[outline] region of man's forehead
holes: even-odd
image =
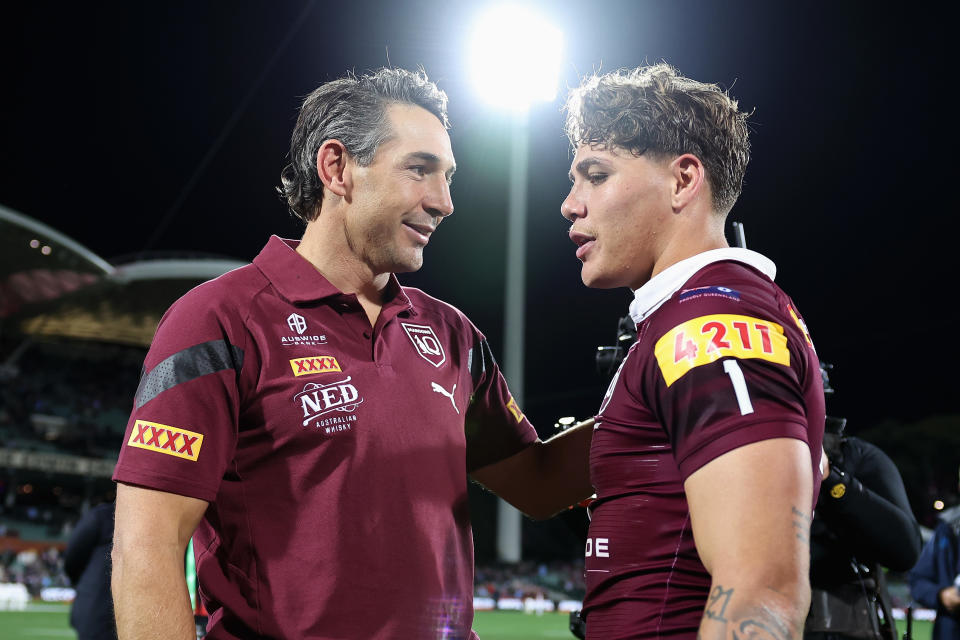
[[[571,164],[572,169],[576,168],[577,164],[586,159],[607,160],[612,160],[616,158],[624,157],[625,152],[617,147],[593,144],[582,144],[578,146]]]
[[[420,153],[436,156],[439,161],[449,167],[455,167],[455,162],[449,135],[444,126],[436,116],[420,106],[404,104],[393,104],[388,107],[387,113],[391,126],[392,137],[383,145],[401,154]]]

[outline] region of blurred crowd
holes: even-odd
[[[522,562],[515,564],[480,565],[475,568],[474,596],[494,598],[492,599],[539,597],[556,601],[571,599],[581,600],[585,592],[582,558],[575,561],[553,561],[544,563]]]
[[[51,587],[69,587],[69,580],[64,572],[61,551],[55,547],[49,547],[41,551],[31,549],[18,551],[7,548],[0,550],[0,583],[16,583],[25,585],[32,598],[39,598],[42,590]]]

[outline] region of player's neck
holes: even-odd
[[[389,283],[390,273],[376,273],[350,249],[342,232],[342,228],[329,230],[323,228],[315,221],[309,224],[296,251],[310,262],[329,282],[342,292],[356,295],[366,309],[369,304],[377,307],[382,306],[383,292]]]
[[[710,250],[730,247],[724,235],[723,223],[724,219],[710,211],[702,215],[677,218],[666,243],[662,248],[654,264],[651,278],[671,266],[686,259]]]

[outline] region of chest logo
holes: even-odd
[[[444,364],[446,357],[444,349],[432,327],[425,325],[420,325],[409,323],[401,322],[401,324],[420,356],[437,368]]]
[[[294,313],[287,317],[287,323],[290,329],[300,335],[301,335],[306,331],[307,325],[304,317],[298,314]]]
[[[289,361],[295,377],[332,372],[341,372],[342,370],[336,358],[332,356],[316,356],[312,357],[308,357],[292,359]]]
[[[344,379],[325,384],[307,383],[301,392],[294,396],[294,402],[300,405],[303,417],[303,426],[307,426],[312,421],[328,413],[335,412],[349,413],[354,411],[358,405],[364,401],[357,389],[351,382],[351,376]]]
[[[456,388],[457,384],[455,383],[452,388],[451,392],[447,392],[444,387],[439,384],[435,382],[431,382],[432,387],[433,391],[441,394],[449,398],[457,414],[460,413],[455,401],[453,394],[456,392]]]

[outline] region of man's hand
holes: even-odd
[[[825,478],[829,475],[830,471],[830,463],[825,450],[821,449],[821,459],[819,464],[821,475],[821,479]]]
[[[960,611],[960,590],[958,590],[956,586],[951,585],[940,590],[938,595],[938,599],[947,611],[952,614],[955,614]]]

